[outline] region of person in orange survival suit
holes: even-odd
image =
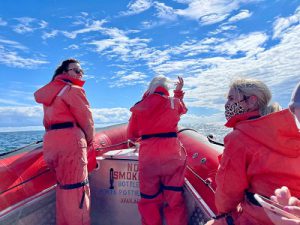
[[[137,138],[141,137],[139,152],[139,172],[140,190],[141,198],[138,204],[139,211],[142,218],[142,225],[159,225],[163,224],[163,220],[161,216],[162,209],[168,225],[182,225],[187,224],[187,212],[183,197],[184,174],[186,166],[186,154],[182,146],[177,137],[177,126],[181,115],[186,113],[187,109],[184,104],[183,99],[184,94],[182,88],[184,83],[182,78],[178,76],[178,80],[174,93],[174,97],[169,97],[169,91],[170,81],[167,77],[159,75],[155,77],[151,82],[141,101],[135,104],[130,110],[132,113],[128,127],[128,137],[133,140]]]
[[[78,61],[74,59],[67,59],[61,63],[56,70],[51,82],[46,85],[35,92],[35,98],[38,103],[42,103],[44,110],[44,118],[43,122],[46,130],[44,137],[44,158],[50,168],[55,171],[56,177],[58,183],[56,191],[56,225],[90,225],[90,217],[89,213],[90,207],[90,192],[88,184],[87,155],[87,147],[92,146],[94,134],[94,124],[90,107],[83,89],[84,81],[82,80],[83,72]]]
[[[280,107],[278,104],[268,105],[271,98],[271,93],[267,86],[262,82],[254,79],[238,79],[232,82],[227,98],[228,99],[225,105],[225,115],[228,121],[225,125],[231,128],[235,128],[224,139],[225,147],[216,177],[216,181],[217,187],[215,195],[215,203],[219,213],[215,220],[211,220],[207,224],[263,225],[268,225],[272,224],[263,209],[254,198],[254,192],[264,196],[269,196],[273,193],[275,189],[281,187],[283,183],[289,187],[294,195],[300,197],[300,134],[296,126],[292,113],[287,109],[280,111]]]
[[[298,217],[298,219],[294,218],[293,219],[289,218],[286,217],[279,214],[276,214],[269,210],[265,208],[264,209],[267,214],[272,221],[275,225],[296,225],[300,224],[300,200],[297,198],[291,195],[291,193],[288,187],[284,186],[283,187],[276,189],[273,196],[271,196],[271,200],[275,201],[284,206],[284,210]],[[300,129],[300,83],[298,83],[295,88],[292,94],[290,104],[289,102],[289,107],[290,111],[294,114],[295,120],[296,126],[297,124],[298,129]]]

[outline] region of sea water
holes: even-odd
[[[0,154],[6,152],[25,146],[29,144],[34,143],[43,139],[44,131],[18,131],[16,132],[0,132]],[[231,130],[226,128],[222,125],[214,124],[197,124],[199,125],[192,124],[194,125],[188,124],[181,124],[181,128],[182,127],[194,129],[200,133],[206,136],[210,134],[214,134],[215,140],[219,142],[223,142],[223,140],[224,136]]]
[[[0,154],[4,152],[10,151],[38,141],[43,139],[44,131],[18,131],[16,132],[0,132]]]

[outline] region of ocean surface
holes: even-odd
[[[0,154],[6,152],[13,150],[38,141],[43,139],[44,131],[19,131],[15,132],[0,132]]]
[[[43,139],[44,131],[18,131],[16,132],[0,132],[0,154],[6,152],[8,152],[21,147],[34,143]],[[194,125],[188,124],[182,124],[183,127],[186,127],[194,129],[206,136],[210,134],[214,135],[216,141],[221,142],[223,143],[223,139],[226,134],[231,130],[227,128],[226,129],[223,125],[209,124],[197,124],[199,125],[192,124]]]

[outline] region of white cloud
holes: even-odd
[[[264,50],[261,46],[266,42],[268,37],[262,33],[255,32],[247,35],[241,35],[235,39],[223,38],[207,38],[200,41],[195,41],[185,42],[178,46],[171,49],[168,49],[163,53],[168,55],[170,59],[172,59],[172,56],[184,55],[189,56],[195,56],[202,53],[219,53],[228,55],[233,56],[239,54],[250,56],[254,55]],[[157,73],[164,73],[181,72],[190,75],[202,69],[207,70],[211,68],[210,64],[204,62],[205,60],[195,58],[191,58],[193,59],[169,60],[153,66],[152,65],[152,69]]]
[[[145,80],[148,76],[140,72],[136,72],[136,71],[129,73],[125,71],[122,71],[118,73],[117,76],[113,77],[113,81],[110,86],[111,87],[117,87],[130,86],[140,84],[145,84],[146,82]]]
[[[231,22],[235,22],[248,18],[253,14],[248,11],[250,10],[242,10],[237,14],[235,15],[228,19],[230,20],[227,21]]]
[[[206,25],[212,24],[215,23],[222,21],[226,18],[227,18],[230,12],[234,10],[238,9],[239,3],[239,1],[235,0],[229,2],[224,0],[212,0],[208,1],[204,0],[198,0],[194,1],[191,1],[186,9],[183,9],[177,10],[177,14],[188,18],[200,21],[201,24]]]
[[[242,35],[235,39],[229,40],[220,45],[215,47],[215,50],[220,53],[232,55],[234,55],[238,53],[242,53],[251,56],[258,53],[259,52],[261,52],[265,49],[261,46],[267,41],[268,37],[265,33],[254,32],[247,35]]]
[[[128,120],[131,114],[129,110],[126,108],[94,108],[93,110],[92,108],[93,117],[95,124],[102,124],[107,123],[114,124],[128,122]]]
[[[226,31],[231,31],[236,30],[237,26],[232,25],[228,25],[224,23],[225,24],[220,25],[220,27],[214,31],[210,32],[211,35],[216,35],[220,33],[224,33]]]
[[[6,26],[7,24],[6,20],[5,22],[0,16],[0,26]]]
[[[109,38],[107,39],[97,40],[91,41],[86,44],[94,45],[96,46],[96,50],[99,54],[104,55],[106,55],[111,58],[118,58],[124,61],[128,61],[131,57],[131,59],[137,57],[142,57],[141,53],[144,52],[144,49],[147,48],[147,44],[150,40],[149,39],[133,38],[128,37],[125,32],[116,28],[107,28],[102,30],[103,34],[109,36]]]
[[[48,62],[48,61],[40,59],[28,58],[21,56],[18,52],[14,51],[10,51],[2,48],[1,47],[0,45],[0,64],[5,64],[6,66],[20,68],[26,68],[30,69],[39,67],[40,65],[47,64]]]
[[[96,20],[87,20],[86,18],[82,18],[82,16],[77,17],[74,19],[78,19],[72,23],[77,26],[79,25],[83,25],[85,27],[83,28],[71,31],[61,30],[54,29],[50,31],[46,32],[47,31],[43,32],[42,39],[46,40],[47,39],[56,37],[59,34],[61,34],[68,38],[72,39],[76,39],[78,35],[82,35],[87,33],[100,31],[104,30],[103,25],[103,24],[107,22],[106,20],[100,20],[102,21]],[[84,17],[88,15],[82,14],[84,15]],[[73,19],[73,17],[70,18]]]
[[[225,40],[227,40],[228,39],[214,38],[204,38],[204,39],[197,41],[199,40],[192,40],[186,41],[181,44],[180,45],[167,50],[168,54],[172,55],[176,55],[195,56],[202,53],[207,53],[211,51],[213,51],[213,47],[219,43],[221,43]]]
[[[65,36],[69,38],[74,39],[78,36],[76,35],[92,32],[104,30],[103,29],[102,25],[107,21],[103,20],[100,20],[102,21],[95,20],[97,21],[93,21],[91,24],[87,24],[85,28],[77,30],[71,32],[65,31],[61,31],[61,33],[65,35]]]
[[[14,31],[20,34],[28,33],[29,32],[33,32],[34,30],[32,27],[23,25],[24,24],[19,24],[21,25],[18,25],[14,27]]]
[[[23,90],[28,88],[32,89],[31,85],[25,84],[21,82],[19,83],[13,82],[11,83],[6,85],[1,88],[0,89],[0,105],[7,106],[13,106],[11,107],[18,106],[28,106],[28,103],[32,103],[34,99],[32,91],[25,91]],[[32,87],[35,89],[36,89],[36,87]]]
[[[26,24],[28,24],[36,20],[35,18],[27,17],[22,17],[18,18],[14,18],[21,23]]]
[[[182,0],[177,2],[187,5],[186,9],[176,9],[166,5],[167,4],[156,1],[153,2],[153,5],[157,11],[155,16],[160,20],[156,21],[147,20],[149,21],[143,21],[142,24],[143,28],[149,29],[154,27],[159,26],[171,21],[177,20],[179,16],[198,21],[202,25],[209,25],[224,21],[229,17],[233,11],[238,10],[241,4],[246,2],[243,0],[235,0],[231,1],[223,0]],[[229,22],[235,22],[249,17],[253,14],[246,10],[241,10],[240,13],[229,18]],[[255,2],[259,0],[248,0],[247,3]]]
[[[187,4],[192,2],[195,0],[172,0],[179,3]]]
[[[15,127],[10,126],[6,127],[0,127],[0,132],[10,132],[27,131],[44,131],[44,127],[42,126],[21,126]],[[26,145],[29,143],[25,143],[26,142],[29,140],[24,140],[24,143],[23,143],[20,145],[24,146],[22,145]],[[19,146],[20,143],[18,143]],[[34,140],[37,141],[39,140]]]
[[[16,106],[23,106],[26,104],[20,103],[18,101],[7,99],[0,99],[0,103],[2,104]]]
[[[186,1],[184,0],[179,2],[188,4],[188,7],[185,9],[180,9],[176,10],[176,14],[187,18],[199,21],[203,25],[209,25],[224,21],[227,17],[228,18],[233,11],[238,10],[241,4],[246,2],[249,3],[253,2],[257,2],[257,0],[250,0],[246,1],[240,0],[234,0],[230,1],[226,0],[200,0]],[[233,20],[238,20],[246,18],[250,15],[248,10],[244,10],[238,15],[234,18],[230,18]]]
[[[116,41],[112,39],[106,39],[98,41],[93,41],[88,44],[95,45],[96,47],[96,51],[100,53],[107,49],[112,47],[116,45],[117,45]]]
[[[300,20],[300,7],[299,7],[295,10],[295,14],[289,17],[283,18],[282,17],[277,19],[274,23],[273,25],[273,29],[274,35],[273,33],[273,38],[281,38],[284,33],[289,31],[289,29],[292,25],[296,25],[299,24]]]
[[[210,14],[208,15],[204,15],[200,18],[199,19],[201,24],[204,25],[209,25],[214,24],[220,22],[224,20],[228,17],[229,14],[222,14],[224,15],[216,14]]]
[[[53,38],[56,37],[59,32],[59,30],[53,30],[49,32],[44,32],[42,36],[42,40],[43,38],[44,40],[49,38]]]
[[[12,127],[16,127],[39,126],[39,129],[42,125],[43,117],[43,109],[40,105],[38,106],[30,106],[0,107],[0,131],[3,131],[2,128]],[[93,116],[95,124],[115,124],[127,122],[131,114],[129,110],[125,108],[104,108],[100,109],[96,108],[92,110]]]
[[[10,99],[19,100],[19,102],[23,102],[15,105],[25,105],[24,102],[28,101],[33,101],[34,99],[33,93],[29,91],[23,91],[24,86],[32,88],[27,84],[21,82],[18,84],[12,84],[13,88],[4,87],[4,91],[2,88],[3,92],[1,92],[6,94],[4,95],[3,93],[2,96],[6,96],[6,100]],[[35,89],[36,89],[36,87],[32,87]]]
[[[43,29],[47,27],[48,25],[48,23],[46,21],[42,20],[39,22],[38,23],[40,27],[40,29]]]
[[[4,39],[0,39],[0,64],[2,64],[6,65],[10,67],[25,68],[37,68],[39,65],[49,63],[46,61],[41,59],[37,59],[27,58],[20,55],[21,53],[17,52],[17,50],[27,51],[29,49],[25,46],[24,46],[18,42],[10,40]]]
[[[152,5],[152,1],[150,0],[132,0],[127,6],[128,10],[120,13],[120,15],[124,16],[135,15],[143,12],[149,9]]]
[[[31,107],[26,106],[22,107],[22,106],[18,107],[14,107],[8,106],[10,107],[0,107],[0,127],[9,127],[30,126],[37,126],[42,124],[42,119],[43,115],[42,108],[41,106],[29,106]]]
[[[155,1],[154,5],[157,10],[156,16],[161,19],[168,20],[175,20],[177,17],[173,8],[165,5],[164,3],[156,2]]]
[[[38,20],[34,18],[28,17],[22,17],[20,18],[16,18],[14,19],[21,23],[14,26],[13,30],[17,33],[22,34],[32,32],[39,29],[43,29],[47,27],[48,25],[48,23],[46,21],[42,20]]]
[[[237,77],[250,77],[262,80],[269,86],[275,97],[290,96],[293,84],[288,87],[281,88],[279,94],[275,90],[279,89],[281,85],[285,84],[289,81],[295,83],[299,81],[300,73],[300,64],[298,63],[300,56],[300,44],[299,40],[300,32],[300,26],[299,24],[290,28],[289,32],[285,33],[279,43],[267,49],[263,47],[268,40],[268,36],[264,33],[256,32],[245,35],[241,35],[235,38],[230,37],[219,39],[213,38],[200,41],[192,41],[184,43],[167,51],[170,59],[162,63],[151,68],[157,73],[173,76],[176,74],[180,74],[185,78],[186,102],[189,107],[199,107],[212,108],[220,111],[224,110],[225,95],[228,90],[228,87],[231,80]],[[208,51],[211,53],[218,52],[217,57],[212,56],[187,59],[174,60],[172,56],[185,55],[195,55]],[[227,55],[220,57],[220,53]],[[236,57],[230,57],[237,55]]]
[[[79,46],[75,44],[72,44],[67,47],[63,49],[71,49],[75,50],[79,49]]]
[[[152,68],[158,74],[168,74],[177,73],[181,73],[192,70],[192,68],[198,67],[201,65],[197,63],[200,60],[194,59],[188,59],[184,60],[177,60],[179,61],[172,60],[165,62]],[[190,73],[189,74],[190,76]]]
[[[157,21],[146,21],[142,22],[143,28],[147,28],[147,29],[162,25],[168,22],[176,20],[180,16],[190,19],[199,21],[201,25],[208,25],[223,21],[229,16],[230,12],[238,8],[239,6],[239,0],[235,0],[230,2],[223,0],[212,0],[208,1],[204,0],[192,0],[190,1],[180,1],[180,3],[189,5],[184,9],[176,9],[166,5],[166,4],[155,1],[152,5],[157,9],[156,17],[161,20]]]
[[[4,39],[0,39],[0,48],[2,48],[2,49],[6,47],[4,46],[9,47],[15,49],[25,50],[29,49],[28,48],[18,42],[10,40]]]
[[[112,38],[91,42],[90,44],[95,44],[100,54],[120,60],[136,62],[139,60],[144,60],[150,71],[156,74],[164,74],[173,77],[177,75],[183,75],[186,82],[186,93],[187,105],[195,107],[205,107],[223,111],[223,107],[225,100],[224,96],[228,88],[229,82],[236,77],[240,76],[257,78],[263,80],[270,86],[272,90],[289,79],[296,79],[299,74],[300,68],[297,64],[300,50],[298,38],[300,35],[299,31],[300,25],[295,25],[289,28],[288,32],[283,33],[280,43],[272,47],[268,47],[269,37],[263,32],[254,32],[233,37],[228,35],[222,38],[217,38],[213,37],[200,40],[192,40],[186,41],[177,46],[164,46],[165,50],[159,50],[153,47],[148,46],[149,39],[129,38],[126,33],[118,29],[106,29],[102,31]],[[116,77],[116,84],[123,85],[122,76]],[[236,29],[235,27],[223,24],[224,30]],[[291,90],[285,89],[283,94],[288,95]],[[241,18],[251,14],[247,12],[244,16],[239,15]],[[127,64],[128,69],[134,65]],[[124,75],[124,79],[131,78]],[[237,6],[239,1],[235,1]],[[199,0],[195,3],[199,4]],[[231,9],[235,9],[232,5]],[[208,53],[211,55],[204,55]]]

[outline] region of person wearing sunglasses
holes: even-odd
[[[225,107],[225,116],[227,120],[226,126],[233,129],[224,139],[224,150],[220,160],[220,164],[215,179],[216,183],[215,204],[218,211],[218,215],[215,219],[208,222],[207,224],[242,225],[258,225],[260,224],[269,225],[273,224],[266,214],[264,210],[254,197],[255,193],[265,196],[271,196],[276,188],[278,188],[285,184],[291,188],[298,198],[300,195],[300,184],[294,180],[300,179],[300,133],[295,124],[293,115],[288,109],[282,110],[278,103],[269,104],[271,97],[271,93],[268,87],[261,81],[254,79],[235,79],[230,86]]]
[[[44,158],[49,167],[55,172],[57,182],[56,197],[56,224],[90,225],[90,191],[88,183],[87,153],[87,149],[92,149],[94,133],[94,124],[89,104],[83,86],[85,82],[83,79],[83,73],[79,61],[72,59],[67,59],[60,64],[57,68],[50,83],[47,84],[35,92],[34,95],[37,102],[43,104],[44,114],[43,122],[45,130],[43,150]]]

